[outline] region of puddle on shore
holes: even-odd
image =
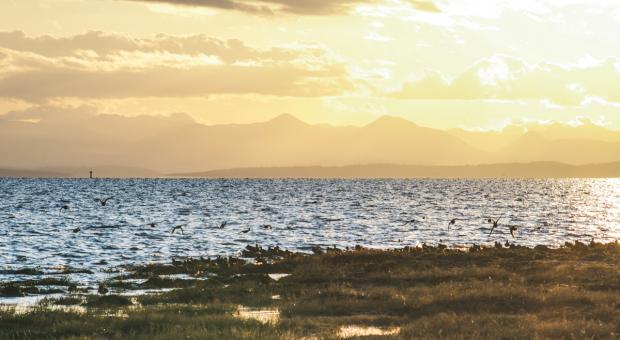
[[[5,308],[15,308],[16,310],[20,308],[28,308],[32,309],[33,307],[38,306],[39,302],[46,298],[61,298],[65,296],[65,294],[43,294],[41,295],[35,295],[15,297],[4,297],[0,298],[0,307]]]
[[[338,338],[348,338],[366,336],[380,336],[397,335],[401,332],[399,327],[384,329],[374,327],[359,326],[353,325],[349,325],[347,326],[342,326],[338,333]]]
[[[115,290],[113,295],[117,295],[129,297],[135,297],[139,296],[148,295],[159,294],[168,292],[179,289],[181,288],[159,288],[155,289],[142,289],[120,290]]]
[[[243,319],[251,319],[256,320],[264,324],[274,324],[278,322],[280,318],[280,314],[279,310],[275,309],[268,309],[252,308],[241,306],[239,306],[235,314],[236,317]]]
[[[60,311],[69,313],[82,314],[86,313],[87,311],[86,307],[82,306],[74,305],[67,305],[69,306],[61,305],[48,305],[50,306],[31,305],[27,306],[23,305],[0,305],[0,309],[10,311],[17,315],[22,314],[26,314],[35,311],[39,310],[52,311]]]
[[[178,280],[182,280],[195,281],[193,280],[199,281],[203,281],[209,279],[208,277],[197,277],[186,274],[171,274],[167,275],[158,275],[159,278],[164,279]]]
[[[275,281],[279,281],[281,279],[285,277],[290,276],[290,274],[280,273],[271,273],[273,274],[268,274],[268,275],[271,279]]]

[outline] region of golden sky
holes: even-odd
[[[587,119],[612,129],[620,129],[620,47],[617,30],[620,25],[620,2],[613,0],[436,0],[182,0],[0,0],[0,114],[21,110],[88,107],[100,112],[127,115],[165,115],[182,112],[208,124],[257,122],[288,112],[307,122],[363,125],[383,115],[401,116],[424,126],[439,128],[497,129],[512,123],[547,123],[552,121],[576,124]]]

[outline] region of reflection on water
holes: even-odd
[[[7,269],[34,268],[47,272],[54,268],[85,268],[94,273],[71,273],[73,280],[93,282],[109,275],[105,270],[136,262],[167,261],[172,257],[237,254],[248,244],[258,243],[264,246],[278,246],[290,250],[309,251],[314,245],[333,246],[402,247],[406,245],[432,244],[465,245],[509,241],[528,246],[539,244],[556,245],[575,240],[613,241],[620,237],[620,181],[615,179],[569,180],[69,180],[0,180],[0,271],[0,282],[20,277]],[[490,226],[487,219],[501,217],[500,226],[489,236]],[[105,207],[94,200],[114,196]],[[514,241],[507,225],[517,226]],[[171,233],[173,226],[183,225],[183,232]],[[448,231],[448,222],[454,218],[458,220]]]

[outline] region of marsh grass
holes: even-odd
[[[163,293],[143,295],[133,299],[117,295],[69,297],[45,300],[45,304],[75,304],[85,306],[85,313],[74,313],[42,307],[25,313],[16,313],[8,308],[0,312],[0,338],[135,338],[139,339],[198,338],[298,339],[302,337],[335,338],[344,327],[372,327],[380,329],[399,329],[398,334],[372,335],[368,338],[510,338],[519,339],[542,338],[612,338],[620,336],[620,244],[575,243],[556,249],[537,247],[533,249],[515,246],[454,250],[443,247],[406,248],[394,250],[375,250],[365,249],[318,251],[313,256],[253,247],[247,254],[262,261],[225,258],[176,260],[168,264],[152,264],[129,268],[129,274],[108,281],[108,287],[127,278],[140,278],[144,282],[121,285],[123,289],[176,288]],[[236,317],[239,306],[280,311],[279,322],[272,324]],[[269,277],[270,272],[292,274],[275,281]],[[197,279],[177,279],[161,275],[187,274]]]

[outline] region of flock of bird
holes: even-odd
[[[112,196],[103,199],[101,198],[95,198],[94,201],[103,207],[107,206],[109,201],[113,200],[115,198]],[[171,234],[175,234],[175,232],[180,231],[181,234],[184,234],[184,229],[182,228],[187,226],[187,224],[181,224],[173,227],[170,231]],[[60,205],[60,213],[67,212],[71,211],[71,207],[68,203],[64,203]],[[266,230],[272,230],[272,225],[268,224],[264,224],[259,227]],[[151,228],[157,228],[157,222],[151,222],[146,225]],[[227,220],[220,224],[219,229],[224,229],[228,224]],[[71,230],[74,233],[78,233],[82,230],[79,226]],[[241,233],[248,234],[251,230],[251,228],[248,228],[241,230]],[[105,228],[114,228],[109,226],[96,226],[90,228],[96,228],[100,229]]]
[[[486,218],[486,222],[492,226],[487,236],[491,236],[494,230],[500,226],[499,222],[503,217],[503,215],[496,219],[490,218]],[[518,226],[512,225],[506,225],[513,239],[516,239],[515,233],[519,229]],[[448,223],[448,231],[457,224],[458,218],[452,218]],[[405,221],[403,225],[407,225],[412,224],[420,222],[415,219]],[[536,229],[541,230],[543,226],[549,226],[548,222],[543,222],[543,224],[538,226]],[[424,216],[422,219],[426,219]]]
[[[486,222],[491,225],[491,227],[488,236],[492,235],[493,231],[497,229],[500,225],[500,220],[504,217],[503,215],[496,219],[487,218]],[[105,198],[95,198],[94,202],[98,203],[101,207],[106,207],[111,200],[115,200],[113,196]],[[183,228],[187,226],[188,223],[177,225],[170,230],[171,235],[178,231],[182,234],[184,234],[184,230]],[[513,239],[516,238],[515,233],[518,229],[518,227],[514,225],[506,225]],[[71,210],[70,204],[66,203],[60,205],[60,212],[67,212]],[[460,219],[452,218],[448,223],[448,232],[451,227],[455,226]],[[405,220],[403,225],[417,224],[421,222],[416,219]],[[272,230],[272,225],[268,224],[264,224],[259,226],[266,230]],[[157,222],[151,222],[146,225],[151,228],[157,228]],[[220,224],[219,229],[223,229],[229,224],[226,220]],[[253,230],[250,228],[241,229],[241,233],[246,234]],[[71,230],[75,233],[81,232],[81,228],[78,225],[78,227]],[[544,226],[548,226],[548,223],[544,222],[543,225],[537,227],[538,231]],[[109,226],[100,226],[98,227],[90,227],[93,228],[114,228]],[[425,220],[426,216],[421,218]]]

